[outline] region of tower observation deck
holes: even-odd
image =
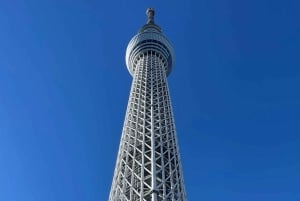
[[[154,21],[154,10],[150,7],[146,12],[148,18],[147,22],[131,40],[128,45],[126,52],[126,64],[129,71],[133,78],[121,139],[113,180],[109,197],[109,201],[186,201],[186,196],[176,133],[168,86],[167,77],[170,74],[174,60],[173,48],[168,40],[162,33],[161,29]]]

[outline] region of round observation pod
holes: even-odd
[[[126,51],[126,64],[129,71],[133,77],[135,70],[137,66],[138,60],[142,54],[150,51],[156,54],[161,58],[163,62],[165,67],[165,71],[167,76],[169,75],[172,69],[172,65],[174,61],[174,52],[172,47],[170,43],[167,38],[163,35],[159,26],[154,23],[154,11],[152,8],[148,8],[146,12],[148,18],[147,23],[140,30],[131,40],[128,45]]]

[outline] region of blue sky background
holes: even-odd
[[[0,201],[107,201],[111,183],[131,81],[124,60],[126,47],[130,39],[146,21],[145,11],[148,6],[156,8],[156,21],[173,44],[176,55],[176,62],[169,81],[179,140],[188,199],[193,201],[300,201],[300,195],[300,51],[300,1],[260,0],[245,1],[235,0],[192,0],[180,1],[112,0],[108,1],[84,0],[22,0],[13,1],[1,0],[0,5]]]

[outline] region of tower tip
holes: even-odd
[[[147,24],[154,24],[154,18],[155,12],[153,8],[148,8],[146,11],[146,13],[148,17]]]

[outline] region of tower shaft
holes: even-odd
[[[166,53],[159,49],[154,47],[151,43],[156,43],[165,49],[167,45],[163,45],[158,41],[148,40],[149,44],[146,48],[140,48],[141,44],[140,41],[135,45],[129,46],[129,52],[135,52],[130,62],[133,67],[131,72],[133,79],[130,95],[125,118],[119,150],[109,200],[110,201],[186,201],[184,185],[174,121],[167,81],[168,67],[170,60],[166,56],[172,56],[170,52]],[[160,34],[156,30],[154,34]]]

